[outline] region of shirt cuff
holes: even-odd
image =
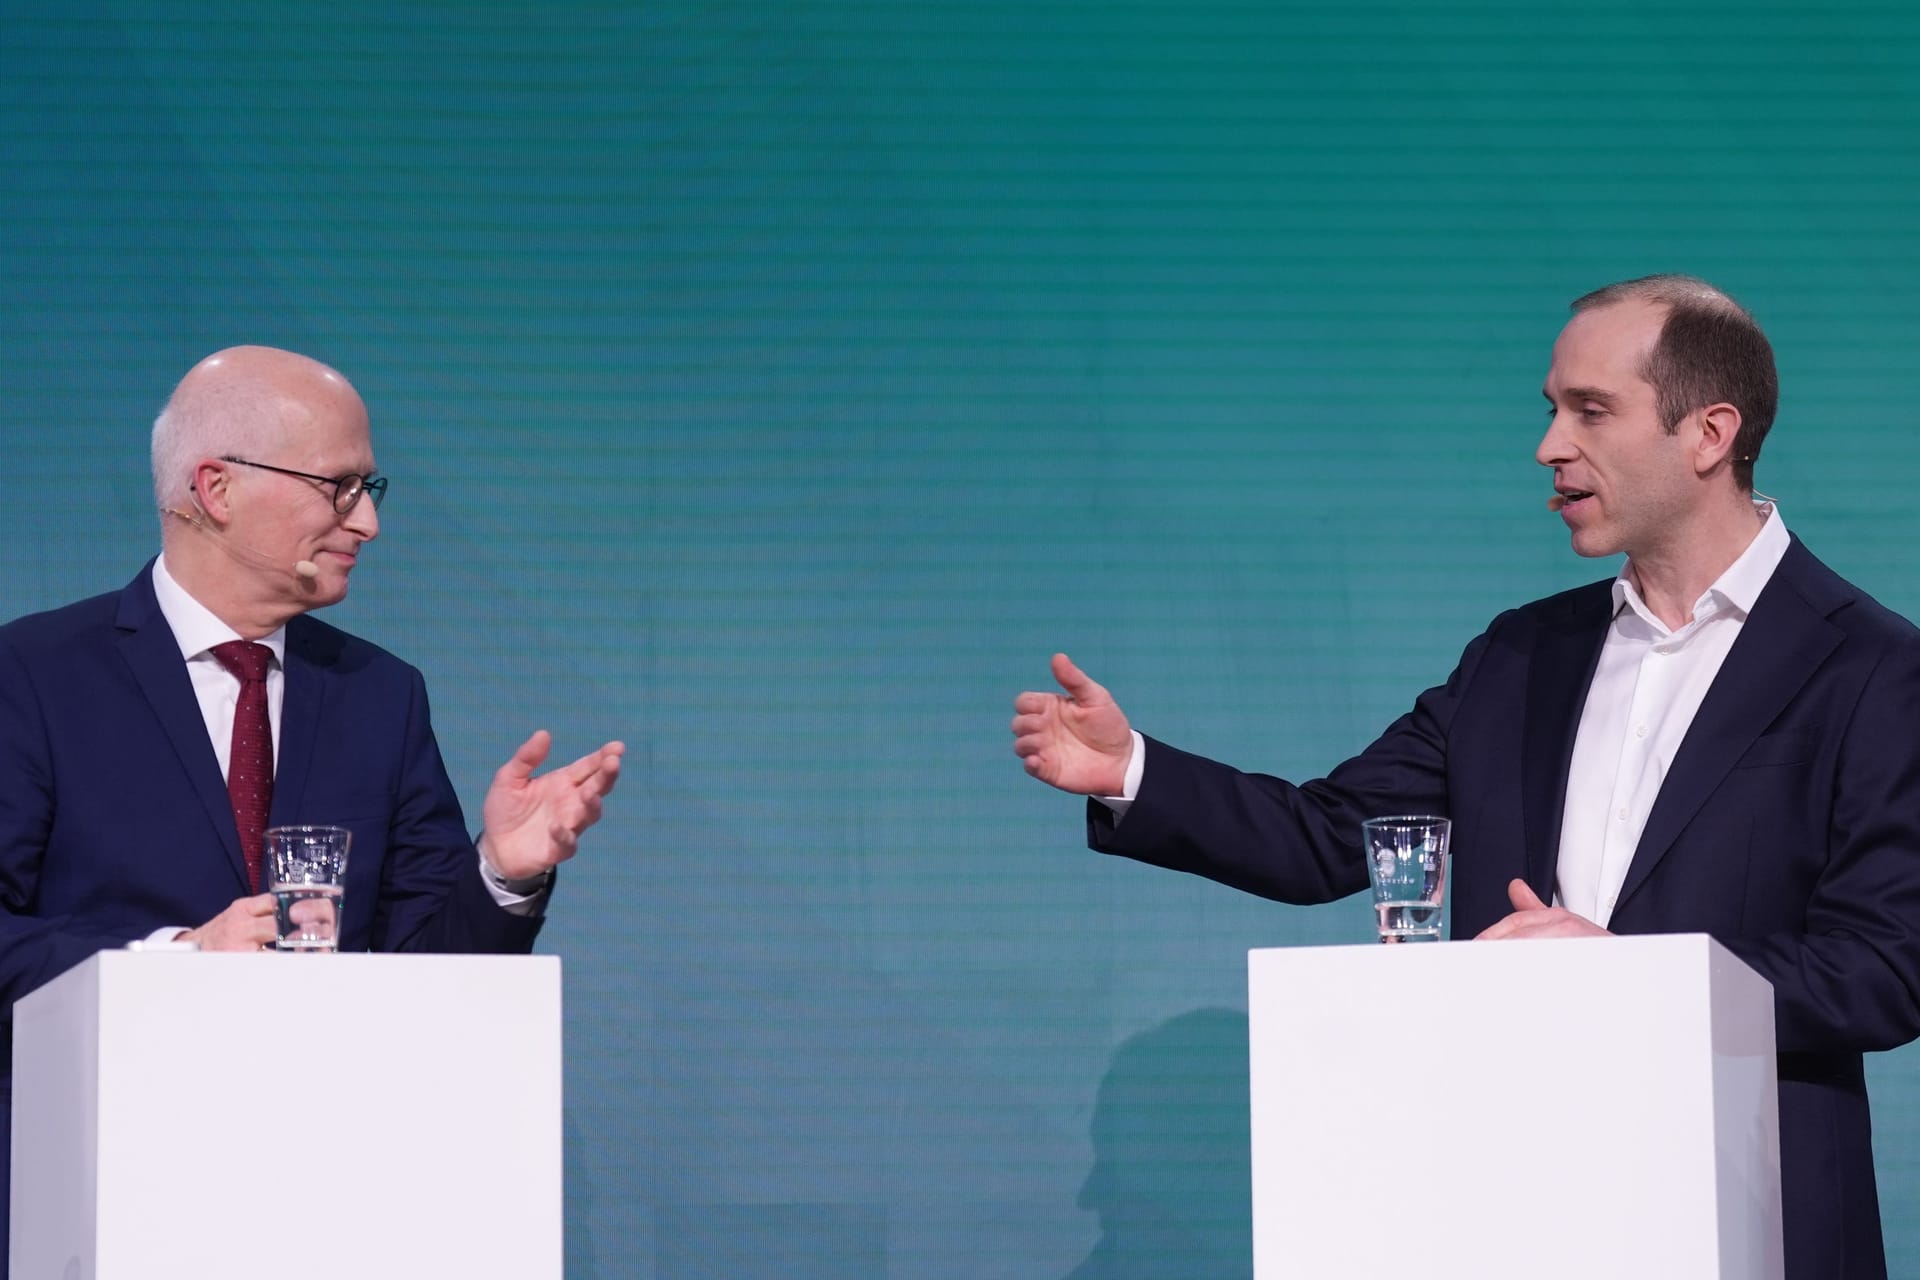
[[[532,917],[543,915],[553,877],[551,870],[529,880],[510,881],[499,875],[486,861],[484,855],[477,854],[481,876],[490,896],[504,910],[517,916]]]
[[[1131,731],[1132,751],[1120,795],[1095,797],[1113,813],[1116,822],[1124,816],[1137,796],[1144,772],[1144,739],[1139,731]]]

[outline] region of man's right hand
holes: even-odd
[[[179,935],[176,941],[196,943],[201,951],[261,951],[276,942],[275,899],[271,893],[237,899],[208,923]]]
[[[1052,673],[1065,693],[1023,692],[1016,697],[1011,729],[1015,739],[1014,749],[1029,774],[1050,785],[1070,793],[1095,796],[1116,796],[1122,792],[1132,752],[1132,732],[1128,720],[1106,690],[1086,675],[1063,653],[1052,657]]]

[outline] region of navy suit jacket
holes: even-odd
[[[0,1053],[10,1048],[12,1002],[91,955],[168,926],[197,927],[249,892],[231,802],[177,642],[156,602],[149,564],[126,589],[0,627],[0,1007],[6,1018]],[[522,952],[530,950],[542,921],[506,913],[491,899],[432,732],[423,680],[417,670],[366,642],[304,615],[288,623],[279,747],[270,824],[331,823],[353,831],[340,935],[343,950]]]
[[[1756,603],[1672,762],[1631,863],[1608,928],[1619,934],[1708,932],[1770,981],[1775,989],[1786,1274],[1798,1280],[1877,1280],[1885,1274],[1861,1055],[1920,1036],[1920,632],[1827,569],[1796,539]],[[1238,771],[1150,741],[1139,795],[1120,824],[1097,802],[1088,807],[1094,848],[1201,875],[1286,903],[1325,902],[1368,886],[1358,835],[1362,819],[1385,813],[1429,812],[1453,818],[1452,936],[1468,939],[1510,913],[1506,884],[1521,877],[1546,901],[1553,900],[1561,818],[1574,737],[1613,609],[1604,581],[1503,613],[1469,646],[1447,684],[1428,691],[1374,743],[1323,779],[1300,785]]]

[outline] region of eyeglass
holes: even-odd
[[[351,512],[363,494],[370,497],[376,510],[380,507],[389,483],[387,477],[372,477],[349,473],[334,477],[321,476],[230,456],[222,456],[222,461],[292,476],[334,486],[332,505],[337,514],[345,515]]]

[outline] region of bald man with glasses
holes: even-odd
[[[354,833],[338,941],[342,950],[514,953],[532,950],[557,864],[571,856],[618,778],[624,746],[617,741],[541,775],[551,739],[535,732],[493,776],[477,841],[470,835],[433,736],[421,673],[383,650],[307,615],[344,598],[361,551],[376,538],[388,481],[377,473],[365,405],[339,372],[304,356],[264,347],[237,347],[206,358],[182,379],[153,427],[152,458],[163,550],[125,589],[0,627],[0,1007],[6,1010],[0,1069],[10,1061],[12,1003],[95,952],[137,940],[186,940],[205,950],[262,950],[275,940],[273,899],[260,879],[259,827],[300,823],[340,824]]]

